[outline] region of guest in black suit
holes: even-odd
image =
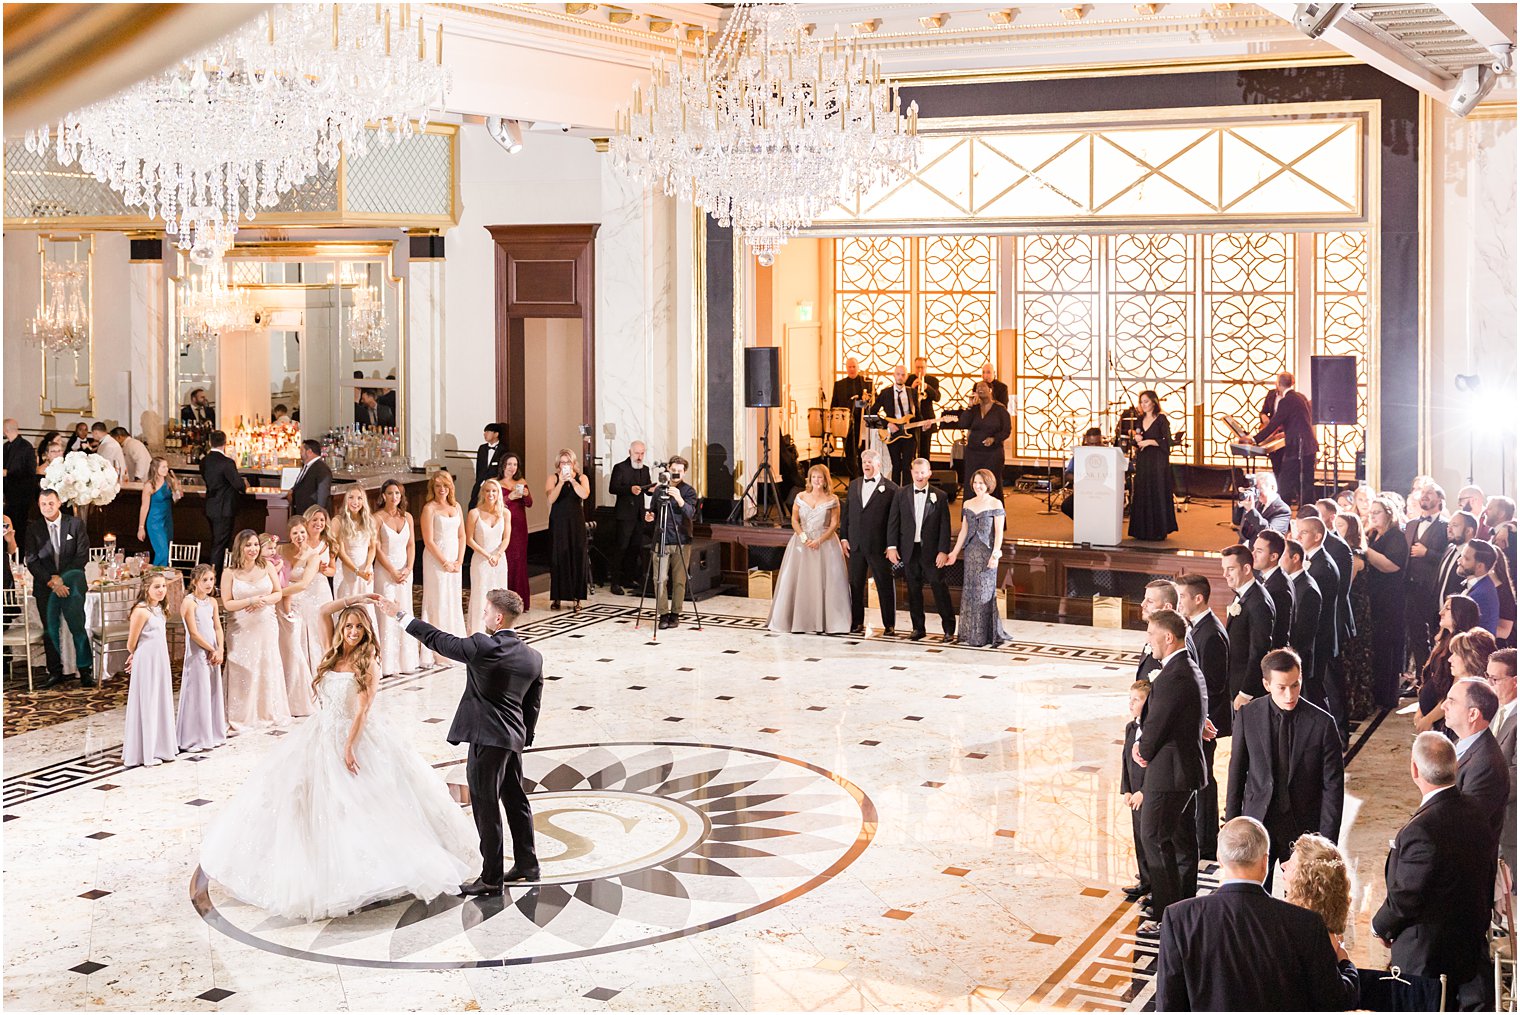
[[[1314,499],[1315,462],[1318,449],[1309,400],[1294,389],[1294,374],[1285,370],[1277,376],[1277,396],[1269,423],[1255,435],[1253,442],[1258,445],[1273,435],[1282,434],[1286,442],[1277,478],[1285,500],[1295,504]]]
[[[1241,543],[1249,546],[1260,531],[1271,530],[1286,535],[1290,530],[1292,518],[1292,509],[1278,494],[1277,480],[1270,474],[1262,473],[1255,477],[1255,503],[1242,515],[1238,528]]]
[[[375,607],[399,619],[406,631],[434,653],[466,665],[466,685],[447,737],[449,744],[469,743],[466,773],[483,860],[480,878],[460,888],[463,895],[501,895],[503,883],[539,881],[540,869],[535,846],[531,805],[522,784],[521,753],[532,744],[539,715],[543,683],[541,655],[518,638],[513,626],[523,609],[522,599],[508,588],[473,591],[488,598],[484,621],[488,632],[460,639],[413,617],[402,605],[378,595],[372,597]],[[513,866],[503,872],[502,810],[512,837]]]
[[[916,392],[906,384],[906,370],[900,366],[894,369],[892,384],[882,388],[877,394],[872,409],[876,415],[911,421],[918,419],[920,410]],[[891,462],[893,480],[905,486],[909,480],[912,460],[916,457],[916,438],[911,431],[904,432],[899,425],[889,423],[884,433]]]
[[[1336,613],[1337,633],[1335,653],[1326,669],[1325,678],[1328,709],[1336,718],[1345,743],[1349,730],[1349,711],[1347,695],[1346,665],[1342,658],[1346,650],[1358,633],[1352,601],[1352,587],[1355,580],[1355,556],[1346,540],[1336,531],[1334,522],[1340,511],[1335,501],[1327,498],[1315,503],[1316,513],[1325,529],[1323,548],[1335,565],[1339,582],[1339,600]]]
[[[205,509],[210,529],[209,562],[216,568],[218,585],[220,583],[226,551],[230,544],[240,496],[247,490],[247,482],[237,469],[235,463],[225,454],[226,434],[219,430],[210,432],[207,440],[208,450],[200,463],[200,470],[205,489]]]
[[[1287,575],[1293,602],[1292,618],[1287,646],[1293,649],[1300,659],[1306,693],[1311,701],[1324,708],[1323,686],[1315,677],[1318,667],[1317,646],[1321,633],[1321,616],[1326,611],[1321,590],[1305,567],[1305,550],[1301,543],[1291,539],[1286,541],[1281,561],[1282,572]]]
[[[196,388],[189,393],[187,403],[181,407],[180,418],[182,422],[187,423],[207,424],[212,426],[216,425],[216,417],[214,408],[210,405],[208,396],[204,388]]]
[[[613,467],[609,480],[609,490],[615,499],[616,538],[612,560],[611,590],[612,594],[623,594],[625,590],[636,590],[643,585],[642,575],[646,536],[649,526],[643,519],[650,504],[651,471],[645,463],[646,447],[642,440],[630,443],[628,457]]]
[[[1501,856],[1514,860],[1517,854],[1517,784],[1520,780],[1516,778],[1517,737],[1517,678],[1516,649],[1504,647],[1490,656],[1486,669],[1487,681],[1499,698],[1499,710],[1490,728],[1498,742],[1507,772],[1510,776],[1510,789],[1501,836]]]
[[[1449,540],[1449,518],[1445,511],[1445,493],[1440,486],[1432,482],[1420,489],[1418,505],[1409,504],[1419,512],[1404,525],[1405,535],[1409,548],[1409,561],[1405,570],[1408,586],[1406,594],[1406,647],[1418,665],[1427,658],[1431,650],[1437,614],[1442,601],[1436,598],[1440,566]]]
[[[948,499],[929,484],[930,462],[920,457],[911,463],[911,485],[900,486],[893,497],[889,515],[886,557],[894,568],[902,564],[912,627],[911,640],[920,641],[926,636],[923,585],[926,581],[931,588],[942,625],[943,638],[950,641],[955,635],[955,613],[944,574],[952,541]]]
[[[1288,645],[1292,627],[1294,602],[1292,585],[1281,567],[1281,558],[1286,548],[1286,538],[1275,530],[1265,530],[1258,533],[1251,544],[1253,566],[1258,580],[1273,602],[1274,618],[1271,646],[1279,649]]]
[[[29,525],[22,547],[23,562],[33,577],[33,595],[44,624],[44,647],[49,677],[43,689],[65,683],[59,645],[59,619],[66,620],[74,643],[76,663],[82,687],[95,687],[92,666],[93,659],[85,618],[86,581],[84,569],[88,561],[89,543],[84,521],[76,516],[62,514],[60,498],[56,492],[44,488],[37,497],[39,515]]]
[[[468,507],[473,509],[478,503],[480,486],[488,479],[496,479],[500,481],[503,477],[503,465],[507,452],[504,440],[506,432],[506,424],[492,421],[483,427],[483,443],[478,447],[475,465],[475,474]]]
[[[891,564],[886,555],[893,498],[899,487],[879,475],[879,455],[870,449],[860,456],[863,478],[854,479],[848,487],[839,530],[841,545],[846,555],[850,579],[853,634],[863,634],[867,595],[866,582],[868,571],[876,587],[885,635],[895,634],[895,592]]]
[[[1326,527],[1312,507],[1308,509],[1314,517],[1302,517],[1294,523],[1295,540],[1304,548],[1304,568],[1320,595],[1318,622],[1313,651],[1313,666],[1305,675],[1305,694],[1335,716],[1344,710],[1344,701],[1337,697],[1343,693],[1338,686],[1332,688],[1329,678],[1330,663],[1339,650],[1340,609],[1341,605],[1339,570],[1325,547]]]
[[[1473,803],[1456,790],[1458,763],[1454,746],[1440,733],[1428,731],[1418,734],[1412,750],[1411,777],[1423,796],[1420,806],[1396,836],[1385,865],[1386,900],[1373,918],[1372,931],[1391,948],[1391,960],[1405,974],[1435,979],[1448,976],[1448,1002],[1454,997],[1457,1011],[1493,1011],[1493,978],[1487,937],[1492,907],[1495,843],[1489,833],[1489,822]]]
[[[1156,612],[1163,610],[1175,610],[1178,605],[1177,591],[1171,582],[1163,579],[1158,579],[1147,582],[1140,607],[1141,620],[1147,623]],[[1161,668],[1161,661],[1152,653],[1148,638],[1143,646],[1135,677],[1136,681],[1154,679]]]
[[[861,426],[862,406],[857,404],[866,399],[870,391],[869,378],[859,373],[858,362],[853,356],[845,360],[845,377],[837,378],[832,389],[830,403],[831,408],[846,408],[850,410],[850,424],[845,443],[847,474],[853,478],[861,475],[860,457],[861,451]]]
[[[5,506],[16,532],[24,534],[29,526],[29,520],[34,509],[39,483],[36,451],[30,442],[20,436],[18,420],[7,418],[3,423],[5,440],[3,457],[4,469],[3,490]]]
[[[947,428],[958,428],[967,430],[963,466],[962,489],[970,491],[970,478],[979,470],[986,469],[994,478],[997,487],[988,493],[995,499],[1001,501],[1004,470],[1004,444],[1011,432],[1011,418],[1005,406],[997,401],[993,389],[983,382],[975,386],[972,404],[940,424]]]
[[[988,386],[993,401],[1007,409],[1009,405],[1009,390],[1006,384],[995,377],[995,371],[992,364],[986,362],[981,371],[981,382]]]
[[[332,472],[322,456],[322,444],[314,439],[305,439],[301,446],[302,467],[290,491],[292,516],[300,515],[313,505],[327,510],[331,509]]]
[[[1218,738],[1231,736],[1232,727],[1231,696],[1228,689],[1229,643],[1225,627],[1210,608],[1211,584],[1205,576],[1185,573],[1174,584],[1178,597],[1178,610],[1188,622],[1186,642],[1190,656],[1203,674],[1206,688],[1206,719],[1203,744],[1207,782],[1199,794],[1197,821],[1200,859],[1216,860],[1219,823],[1218,788],[1214,765]]]
[[[1433,629],[1439,628],[1439,608],[1450,595],[1464,592],[1466,584],[1460,565],[1463,550],[1466,544],[1477,537],[1479,525],[1477,516],[1465,511],[1459,511],[1451,515],[1447,525],[1447,543],[1437,566],[1435,588],[1437,597],[1434,615],[1430,619]]]
[[[379,393],[375,388],[363,388],[360,394],[360,400],[355,409],[356,422],[365,426],[389,427],[395,425],[394,411],[378,403]]]
[[[919,357],[914,360],[914,372],[907,377],[907,385],[918,397],[919,411],[918,420],[929,420],[936,416],[935,408],[941,398],[939,379],[934,375],[927,373],[927,360],[923,357]],[[930,456],[932,433],[937,427],[929,426],[919,430],[917,440],[917,456],[928,460]]]
[[[1121,760],[1120,790],[1124,805],[1130,810],[1132,831],[1137,863],[1137,882],[1123,890],[1127,900],[1136,901],[1151,893],[1149,871],[1141,825],[1141,809],[1143,805],[1145,769],[1135,757],[1134,748],[1140,733],[1140,719],[1152,688],[1149,679],[1139,679],[1131,685],[1128,698],[1128,709],[1131,717],[1125,728]]]
[[[1485,678],[1468,677],[1454,682],[1445,699],[1444,710],[1447,727],[1457,738],[1455,745],[1458,758],[1457,790],[1476,806],[1488,820],[1497,844],[1503,830],[1514,778],[1513,765],[1507,763],[1491,725],[1498,714],[1500,703],[1498,695]]]
[[[1215,893],[1179,903],[1164,914],[1157,968],[1155,1011],[1343,1011],[1358,1006],[1358,973],[1343,949],[1337,953],[1323,919],[1315,912],[1271,897],[1261,883],[1270,869],[1268,834],[1259,822],[1246,816],[1227,822],[1219,836],[1222,883]]]
[[[1407,586],[1403,572],[1409,561],[1408,545],[1397,516],[1397,508],[1388,498],[1378,497],[1373,499],[1368,515],[1367,541],[1364,553],[1372,623],[1371,637],[1373,650],[1372,687],[1375,705],[1382,710],[1398,708],[1400,678],[1406,659],[1404,648]]]
[[[1140,923],[1137,935],[1155,940],[1161,929],[1156,919],[1164,915],[1168,906],[1196,892],[1198,857],[1196,818],[1196,794],[1206,783],[1202,742],[1206,709],[1204,677],[1186,653],[1186,622],[1175,611],[1158,611],[1148,622],[1147,633],[1153,654],[1162,660],[1162,670],[1152,684],[1152,692],[1141,719],[1141,735],[1132,755],[1147,770],[1141,820],[1152,889],[1152,918]]]
[[[1265,693],[1260,681],[1262,660],[1271,649],[1275,613],[1271,598],[1255,578],[1251,563],[1251,551],[1238,544],[1221,552],[1223,574],[1227,585],[1235,592],[1236,600],[1227,608],[1225,626],[1228,639],[1228,689],[1233,709],[1238,709],[1248,701]]]
[[[1344,763],[1339,733],[1330,714],[1302,697],[1302,673],[1300,661],[1291,649],[1274,650],[1263,661],[1263,684],[1270,695],[1245,704],[1235,718],[1226,807],[1226,819],[1246,815],[1264,823],[1271,837],[1271,858],[1274,864],[1286,860],[1297,837],[1304,832],[1316,832],[1332,842],[1338,841],[1344,802]],[[1272,875],[1269,867],[1265,884],[1270,891]]]

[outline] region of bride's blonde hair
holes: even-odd
[[[372,679],[371,675],[378,662],[379,650],[375,632],[367,610],[357,606],[349,606],[338,612],[334,625],[333,642],[317,666],[312,685],[314,693],[323,677],[333,670],[338,661],[345,656],[345,645],[343,631],[349,617],[354,616],[360,621],[363,634],[349,657],[360,692],[368,690]]]

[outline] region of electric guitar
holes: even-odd
[[[889,445],[904,439],[914,438],[913,430],[938,424],[950,418],[946,416],[938,416],[919,421],[912,421],[911,417],[906,416],[898,418],[881,415],[874,415],[866,418],[869,424],[878,425],[884,428],[888,423],[897,426],[898,430],[894,433],[883,435],[884,442]]]

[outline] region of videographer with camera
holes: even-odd
[[[656,463],[657,479],[650,491],[652,499],[644,520],[655,525],[652,540],[656,608],[659,618],[658,628],[662,630],[679,627],[679,615],[685,596],[688,562],[687,546],[691,543],[698,502],[696,491],[683,480],[689,464],[684,458],[673,456],[664,466]]]

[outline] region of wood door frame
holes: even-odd
[[[579,318],[582,324],[582,422],[592,436],[581,439],[583,470],[592,480],[592,506],[595,501],[594,441],[596,432],[595,345],[595,270],[594,245],[599,223],[538,225],[499,225],[486,227],[495,242],[496,418],[508,424],[507,447],[521,455],[525,452],[525,320],[531,318]]]

